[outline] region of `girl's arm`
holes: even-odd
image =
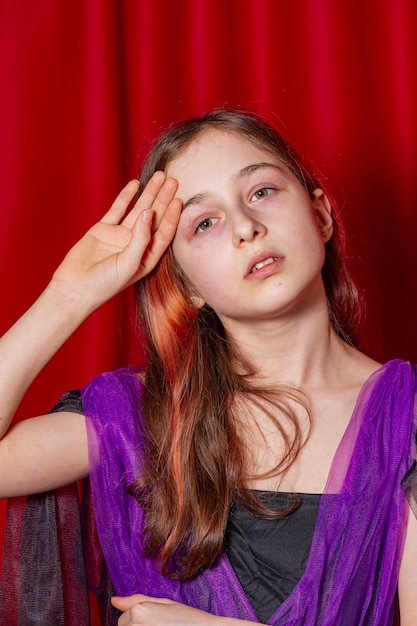
[[[21,422],[8,431],[13,416],[25,392],[38,373],[82,322],[97,308],[116,294],[151,271],[175,235],[182,203],[173,197],[178,186],[175,180],[166,178],[164,173],[157,171],[130,212],[128,208],[138,189],[138,181],[132,181],[123,189],[106,215],[72,248],[54,274],[52,280],[36,302],[0,340],[0,462],[0,496],[22,494],[23,480],[26,484],[25,493],[48,489],[85,475],[88,469],[84,417],[65,412]],[[65,465],[67,472],[61,470]]]

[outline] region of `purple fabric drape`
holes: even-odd
[[[122,370],[101,376],[85,388],[82,400],[89,416],[89,436],[95,511],[92,510],[88,481],[83,486],[81,513],[79,491],[75,485],[44,494],[11,500],[8,511],[0,599],[0,623],[15,626],[52,623],[56,626],[116,625],[118,613],[108,603],[114,591],[98,540],[96,521],[117,593],[122,594],[141,592],[172,598],[220,615],[230,615],[256,621],[256,617],[224,553],[213,568],[186,582],[172,581],[161,576],[152,559],[144,559],[141,554],[142,510],[127,490],[140,466],[141,442],[141,384],[133,371]],[[295,589],[267,623],[276,626],[386,626],[394,623],[396,607],[396,582],[402,547],[407,494],[413,510],[417,511],[417,474],[413,462],[415,451],[414,369],[404,362],[394,361],[384,366],[364,385],[348,427],[335,455],[321,504],[307,568]],[[91,601],[89,590],[98,598],[98,609]]]
[[[413,462],[415,454],[415,416],[414,412],[415,378],[414,370],[407,362],[392,361],[379,369],[363,386],[352,417],[334,458],[325,492],[321,500],[315,533],[305,573],[292,593],[268,622],[275,626],[376,626],[394,624],[396,587],[403,545],[405,520],[408,505],[401,484]],[[141,383],[133,372],[125,370],[99,376],[83,392],[83,405],[89,420],[89,432],[93,501],[100,539],[116,590],[121,596],[139,592],[170,598],[217,614],[257,620],[225,554],[221,556],[215,566],[190,580],[181,582],[163,577],[152,559],[143,558],[141,539],[143,514],[135,499],[127,493],[140,467],[141,443]]]

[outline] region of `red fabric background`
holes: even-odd
[[[201,113],[216,105],[243,105],[268,115],[323,172],[342,208],[351,236],[357,271],[368,298],[367,350],[378,359],[399,357],[417,361],[416,298],[413,278],[417,269],[415,246],[417,188],[414,173],[417,163],[417,3],[413,0],[180,0],[0,0],[0,183],[1,205],[0,252],[0,334],[31,304],[70,245],[101,216],[121,186],[134,175],[150,140],[167,122]],[[93,314],[33,384],[17,417],[45,411],[65,389],[86,383],[94,374],[133,359],[139,353],[133,338],[131,296],[126,293]]]

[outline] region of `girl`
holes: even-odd
[[[117,595],[112,602],[122,613],[118,624],[230,624],[241,621],[285,625],[393,625],[398,597],[402,626],[417,624],[417,523],[403,494],[415,485],[414,369],[406,362],[378,363],[355,349],[359,305],[357,292],[344,261],[345,243],[341,221],[327,194],[280,135],[260,118],[239,110],[219,110],[169,129],[156,143],[143,166],[137,202],[127,210],[139,187],[136,181],[129,182],[106,215],[71,250],[36,303],[1,340],[0,445],[0,489],[3,497],[44,491],[90,476],[95,517],[103,551]],[[94,309],[135,281],[147,354],[145,370],[124,369],[99,376],[79,392],[65,395],[57,412],[8,426],[25,390],[52,355]]]

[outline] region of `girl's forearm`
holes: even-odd
[[[23,396],[32,382],[48,362],[88,315],[90,311],[86,307],[75,294],[66,292],[53,280],[47,288],[30,308],[11,328],[0,340],[0,438],[6,432]]]

